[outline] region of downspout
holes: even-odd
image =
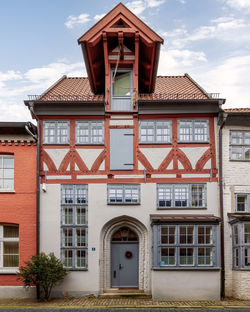
[[[37,157],[36,176],[37,179],[36,184],[36,233],[36,254],[37,256],[40,252],[40,122],[37,116],[34,111],[34,103],[30,102],[29,108],[31,112],[31,114],[37,121]],[[37,285],[36,290],[36,296],[39,301],[40,298],[40,287],[41,286]]]
[[[225,246],[224,241],[224,221],[223,190],[223,157],[222,150],[223,152],[222,143],[222,130],[224,126],[226,121],[227,115],[226,113],[222,113],[222,121],[219,130],[219,181],[220,207],[221,227],[221,278],[221,298],[225,298],[225,254],[224,250]]]

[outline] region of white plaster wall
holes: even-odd
[[[102,149],[76,149],[80,156],[82,158],[88,169],[92,169],[91,168],[94,162],[101,153],[104,150]]]
[[[185,271],[152,271],[152,293],[153,299],[158,300],[171,300],[175,301],[182,300],[220,300],[220,271]]]
[[[172,148],[140,148],[140,150],[146,157],[154,169],[157,169],[165,158],[169,153],[171,149]]]
[[[231,296],[243,299],[249,299],[250,272],[232,271],[232,231],[231,226],[228,222],[229,220],[227,214],[235,212],[234,194],[238,192],[250,193],[250,162],[240,162],[230,161],[230,130],[249,130],[249,127],[230,126],[225,126],[223,129],[223,145],[222,149],[223,153],[223,189],[224,211],[225,229],[224,233],[225,237],[225,286],[226,296]]]
[[[31,287],[28,289],[26,289],[22,286],[0,286],[0,299],[12,299],[19,298],[23,299],[30,298],[35,298],[36,296],[36,289],[35,287]]]
[[[102,229],[107,222],[117,217],[126,215],[134,218],[140,221],[146,228],[148,232],[148,245],[151,246],[151,233],[150,214],[160,214],[164,213],[171,214],[212,214],[217,215],[217,183],[207,183],[207,195],[208,209],[186,210],[156,210],[156,184],[141,184],[141,205],[107,205],[107,184],[88,184],[88,197],[89,199],[88,212],[88,270],[84,271],[70,272],[62,284],[57,287],[54,292],[57,296],[63,293],[67,293],[75,295],[85,294],[89,293],[98,294],[100,287],[100,267],[99,263],[100,259],[100,237]],[[41,245],[41,250],[47,253],[54,252],[57,257],[60,257],[60,221],[61,217],[60,196],[61,185],[52,185],[48,184],[46,193],[41,191],[41,210],[40,217],[41,231],[40,235]],[[146,252],[147,263],[151,263],[151,247]],[[147,283],[151,289],[150,275],[147,275]],[[197,275],[197,283],[199,283],[200,275]],[[153,288],[157,286],[154,282]],[[191,272],[195,276],[196,272]],[[214,277],[213,272],[209,272]],[[182,272],[173,272],[177,274]],[[216,284],[217,279],[213,282]],[[95,251],[91,250],[95,247]]]
[[[195,169],[195,166],[198,161],[200,158],[208,148],[209,147],[184,147],[179,149],[182,150],[184,152],[191,163],[193,169]]]
[[[59,169],[61,163],[63,159],[69,150],[70,149],[44,149],[48,154],[53,161],[57,169]]]
[[[111,118],[110,122],[110,126],[122,125],[123,126],[127,125],[132,126],[134,125],[134,121],[132,120],[112,120]]]

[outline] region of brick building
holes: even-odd
[[[28,134],[25,128],[35,133],[36,127],[30,124],[28,125],[22,122],[0,122],[0,298],[13,297],[19,296],[24,297],[29,296],[32,294],[24,290],[21,283],[16,281],[16,274],[18,267],[36,253],[36,143],[34,138]]]

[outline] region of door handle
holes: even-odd
[[[116,278],[116,270],[114,270],[113,273],[113,278]]]
[[[120,263],[119,266],[120,271],[123,267]]]

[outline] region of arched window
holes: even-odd
[[[112,242],[138,242],[138,237],[136,233],[131,230],[127,227],[121,227],[120,229],[113,234],[112,238]]]

